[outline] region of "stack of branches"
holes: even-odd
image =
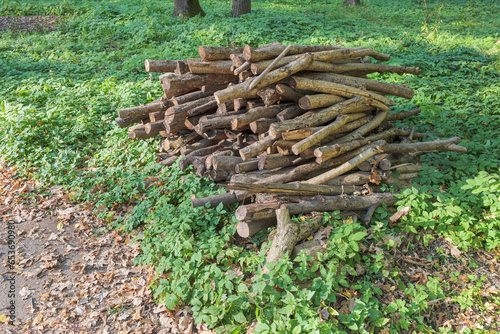
[[[390,60],[390,56],[365,47],[351,47],[308,45],[287,45],[275,43],[258,48],[199,46],[200,59],[172,60],[145,60],[147,72],[167,72],[159,76],[164,93],[161,98],[146,105],[118,110],[117,122],[122,128],[139,122],[128,130],[130,138],[163,137],[160,146],[161,165],[172,165],[180,155],[179,166],[182,170],[193,164],[197,176],[208,176],[211,180],[224,183],[229,193],[203,198],[193,198],[193,206],[232,204],[253,198],[255,202],[240,206],[236,212],[239,236],[249,237],[263,228],[276,224],[276,210],[285,210],[291,215],[336,210],[367,210],[368,221],[376,207],[385,204],[389,206],[397,202],[394,194],[377,192],[379,184],[412,179],[422,167],[413,163],[420,153],[436,151],[466,152],[465,148],[458,145],[460,138],[422,142],[415,142],[425,136],[410,129],[397,129],[391,122],[419,114],[419,109],[395,113],[390,112],[395,103],[388,95],[411,99],[415,93],[408,86],[367,79],[367,73],[421,74],[419,68],[372,63],[371,58],[381,62]],[[295,248],[289,244],[287,249]]]

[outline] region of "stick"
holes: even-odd
[[[250,90],[254,88],[257,84],[257,83],[261,81],[264,76],[270,71],[279,60],[285,56],[287,52],[291,49],[292,45],[288,45],[281,53],[257,78],[253,80],[248,89]]]

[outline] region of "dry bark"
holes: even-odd
[[[245,238],[251,237],[261,230],[261,229],[270,227],[276,225],[276,220],[277,219],[273,218],[272,219],[262,220],[242,221],[238,222],[237,227],[237,232],[240,237]]]
[[[146,59],[145,62],[145,68],[146,72],[154,72],[159,73],[174,72],[177,66],[177,60],[158,60]]]
[[[248,158],[256,157],[254,156],[256,156],[271,146],[274,140],[273,139],[269,137],[265,137],[265,138],[258,141],[239,150],[240,155],[245,162]]]
[[[232,130],[236,130],[248,125],[252,122],[257,120],[261,118],[275,118],[278,113],[290,106],[290,104],[279,104],[281,105],[276,105],[265,107],[259,107],[252,109],[248,110],[247,112],[237,116],[232,120],[231,125]]]
[[[317,61],[313,61],[307,70],[313,71],[324,72],[343,73],[347,75],[351,74],[354,72],[360,74],[368,74],[376,72],[381,73],[389,72],[392,73],[396,73],[401,75],[407,73],[417,75],[421,73],[420,69],[417,66],[416,68],[412,67],[390,65],[380,64],[360,64],[356,63],[340,64],[332,64],[324,62]]]
[[[199,46],[198,51],[200,57],[204,60],[212,61],[217,60],[223,60],[230,59],[230,54],[240,54],[244,51],[242,47],[223,47],[203,46]]]
[[[188,57],[187,62],[190,72],[194,74],[220,74],[235,75],[231,69],[232,61],[228,60],[210,61],[205,61],[201,59],[189,58]]]
[[[223,83],[238,82],[238,78],[231,74],[197,74],[187,73],[182,75],[178,75],[170,73],[166,73],[159,77],[163,87],[165,91],[176,90],[185,89],[183,90],[192,89],[198,89],[205,85],[219,84]]]
[[[243,54],[245,60],[252,62],[257,62],[262,60],[273,59],[280,55],[287,46],[278,46],[264,47],[256,49],[247,45],[244,47]],[[290,55],[300,54],[308,52],[315,52],[319,51],[330,50],[340,48],[335,46],[308,45],[292,45],[288,52],[289,56]]]
[[[337,95],[329,94],[316,94],[314,95],[307,95],[303,97],[298,101],[300,108],[307,110],[321,108],[330,106],[340,102],[345,101],[345,98]]]

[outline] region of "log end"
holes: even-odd
[[[203,46],[199,46],[198,48],[198,52],[200,56],[200,59],[201,57],[204,61],[206,58],[206,53]]]
[[[146,125],[145,123],[145,127],[144,131],[145,129],[146,134],[150,134],[152,129],[152,127],[151,123],[147,123]]]
[[[146,72],[150,72],[150,61],[151,60],[147,59],[145,61],[145,68]]]
[[[239,206],[235,212],[235,218],[239,221],[241,221],[245,219],[247,215],[247,208],[244,206]]]
[[[237,225],[237,232],[240,237],[244,238],[248,238],[250,235],[250,230],[249,226],[247,222],[240,221]]]
[[[299,107],[304,110],[308,110],[311,109],[311,105],[310,101],[308,97],[304,96],[305,97],[300,98],[298,102]]]
[[[249,45],[245,45],[244,49],[243,50],[243,56],[246,61],[251,61],[252,49]]]

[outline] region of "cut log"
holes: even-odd
[[[279,104],[281,105],[276,105],[265,107],[259,107],[252,109],[248,110],[247,112],[237,116],[232,120],[231,125],[231,130],[236,130],[248,125],[252,122],[257,120],[261,118],[275,118],[279,112],[289,107],[291,104]]]
[[[323,225],[323,215],[319,215],[310,220],[300,224],[293,223],[290,218],[289,210],[279,208],[275,213],[277,220],[277,229],[275,237],[266,257],[266,263],[277,263],[279,259],[285,256],[290,256],[296,244],[301,240],[306,238],[318,230]],[[262,269],[262,273],[269,273],[270,269],[265,265]]]
[[[145,132],[148,134],[152,133],[150,132],[154,132],[158,133],[160,131],[165,131],[164,123],[162,119],[161,121],[147,123],[145,126]]]
[[[256,156],[271,146],[274,141],[273,139],[269,137],[265,137],[265,138],[258,141],[239,150],[240,155],[245,162],[248,158],[256,157],[254,156]]]
[[[417,75],[421,73],[420,69],[417,66],[416,68],[412,67],[390,65],[380,64],[360,64],[356,63],[340,64],[332,64],[324,62],[313,61],[307,69],[311,71],[325,72],[342,73],[346,75],[351,74],[351,72],[355,72],[361,74],[368,74],[377,72],[380,73],[396,73],[401,75],[407,73]]]
[[[132,117],[137,116],[146,116],[150,113],[159,111],[166,110],[172,102],[170,100],[166,103],[161,102],[159,99],[144,105],[133,107],[118,110],[117,112],[119,117],[123,119]]]
[[[148,134],[144,129],[133,129],[131,132],[130,130],[128,134],[130,139],[144,139],[154,137],[157,135],[158,135],[158,131],[156,132],[153,131]]]
[[[291,76],[296,73],[305,69],[311,64],[312,60],[312,56],[309,54],[305,54],[304,56],[288,64],[270,72],[264,76],[254,85],[252,80],[250,86],[257,88],[261,88],[280,81]]]
[[[271,218],[273,219],[262,220],[242,221],[238,222],[236,229],[239,236],[243,238],[248,238],[254,235],[261,230],[276,225],[276,218]]]
[[[362,96],[379,101],[386,104],[390,105],[394,105],[396,103],[394,101],[384,96],[359,89],[349,86],[326,81],[322,80],[314,80],[302,77],[295,76],[290,79],[290,87],[299,89],[310,90],[325,93],[337,95],[349,98],[351,98],[357,95]]]
[[[274,85],[270,85],[270,86],[259,89],[257,93],[261,98],[266,106],[268,106],[272,105],[277,102],[280,101],[281,97],[277,92],[276,90],[276,86]]]
[[[225,89],[217,91],[214,96],[219,104],[223,103],[240,98],[253,99],[258,97],[257,93],[259,88],[256,88],[251,90],[247,90],[248,82],[242,82],[242,83],[230,86]],[[236,101],[235,103],[235,111],[236,109]]]
[[[175,122],[173,121],[183,120],[189,116],[195,116],[188,113],[193,109],[202,106],[212,101],[215,102],[213,96],[208,96],[203,98],[168,108],[165,114],[165,120],[169,122]],[[218,103],[214,103],[211,107],[216,107]]]
[[[212,160],[212,165],[214,170],[231,170],[234,174],[235,170],[235,166],[243,161],[241,157],[233,156],[229,156],[217,155],[219,156],[214,156]]]
[[[258,169],[261,170],[273,169],[275,168],[291,166],[296,158],[297,157],[289,156],[283,156],[280,154],[266,154],[268,155],[264,155],[260,156],[258,164]]]
[[[255,159],[251,158],[243,162],[239,163],[235,166],[235,172],[238,173],[253,171],[258,169],[258,165],[259,159]]]
[[[462,139],[459,137],[455,137],[445,140],[437,140],[429,142],[406,143],[400,144],[388,144],[384,149],[384,153],[400,154],[407,153],[433,152],[434,151],[453,151],[462,153],[466,153],[467,149],[464,147],[456,145],[456,144],[460,143]]]
[[[194,74],[226,74],[235,75],[231,69],[232,64],[233,64],[231,60],[207,61],[201,60],[203,59],[188,58],[187,63],[189,67],[189,71]]]
[[[353,186],[344,186],[318,185],[314,185],[302,183],[298,183],[282,184],[278,183],[266,184],[244,183],[232,183],[229,185],[224,185],[223,188],[234,190],[239,190],[254,194],[259,193],[269,193],[286,195],[301,196],[328,195],[350,194],[361,189],[361,187]]]
[[[304,95],[297,91],[284,84],[276,84],[276,90],[277,92],[283,99],[292,100],[296,102],[300,100]]]
[[[225,194],[220,194],[202,198],[196,198],[191,200],[191,201],[193,208],[200,207],[206,207],[208,202],[209,207],[213,208],[218,206],[221,202],[224,205],[230,205],[238,202],[238,199],[236,195],[231,193],[223,193]]]
[[[248,45],[244,46],[243,55],[246,61],[255,62],[263,60],[273,59],[280,55],[287,46],[275,46],[264,48],[255,49]],[[335,49],[340,48],[335,46],[308,45],[292,45],[288,52],[289,55],[302,54],[301,53],[322,51]]]
[[[265,118],[261,118],[257,120],[252,122],[251,122],[249,126],[253,133],[257,134],[266,133],[268,130],[270,125],[276,121],[275,119]]]
[[[173,155],[159,162],[160,165],[166,166],[170,166],[174,164],[177,161],[178,157],[178,156]]]
[[[158,60],[146,59],[145,62],[145,68],[146,72],[155,72],[159,73],[174,72],[177,66],[177,60]]]
[[[209,85],[225,83],[236,82],[238,81],[237,77],[231,74],[226,74],[222,75],[216,74],[196,74],[188,73],[181,75],[176,75],[171,73],[167,73],[160,76],[160,80],[165,91],[173,90],[186,89],[198,89],[205,85]]]
[[[363,136],[379,126],[386,117],[387,117],[388,111],[384,111],[386,112],[380,112],[367,123],[365,125],[361,126],[353,132],[335,141],[337,143],[345,143],[354,140],[358,139],[363,138]]]
[[[124,118],[119,118],[121,117],[115,118],[115,121],[120,128],[124,128],[130,125],[141,122],[143,120],[147,119],[148,117],[148,115],[137,115],[139,116],[135,116]]]
[[[190,93],[172,98],[172,101],[175,106],[183,104],[189,102],[197,100],[203,98],[208,97],[213,95],[214,91],[204,92],[200,91],[196,91]]]
[[[263,77],[267,75],[268,72],[272,70],[277,62],[286,55],[286,53],[290,50],[292,46],[288,44],[285,48],[269,65],[261,74],[252,81],[248,89],[250,90],[257,86],[257,84],[261,81]],[[263,87],[267,85],[262,85],[259,87]]]
[[[330,50],[315,52],[313,54],[314,60],[324,62],[330,62],[334,60],[352,58],[359,58],[369,56],[377,60],[384,61],[390,60],[390,55],[385,54],[381,54],[369,48],[341,48],[343,49]]]
[[[337,95],[329,94],[317,94],[313,95],[307,95],[303,97],[299,100],[299,105],[301,109],[307,110],[320,108],[327,107],[340,102],[345,101],[345,98]]]
[[[176,68],[174,72],[177,75],[181,75],[189,72],[189,68],[186,60],[179,60],[178,62],[177,60]]]
[[[275,211],[282,204],[278,202],[272,202],[270,203],[258,203],[243,205],[237,208],[235,212],[235,218],[239,221],[243,221],[266,220],[275,217]]]
[[[223,47],[203,46],[199,46],[198,51],[199,54],[202,59],[211,61],[218,60],[223,60],[230,59],[230,54],[240,54],[244,51],[242,47]]]
[[[412,99],[414,95],[414,91],[411,89],[402,85],[392,84],[380,81],[362,78],[358,78],[349,76],[332,73],[306,73],[301,75],[309,79],[322,80],[355,87],[363,87],[363,89],[373,90],[388,94],[402,97],[408,99]]]

